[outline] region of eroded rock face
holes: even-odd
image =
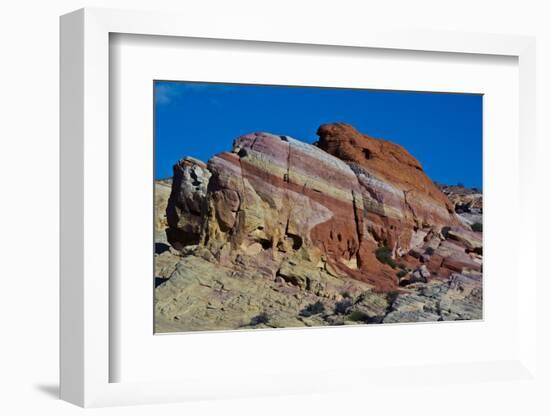
[[[364,206],[366,227],[377,240],[385,241],[388,246],[407,251],[420,243],[429,231],[438,231],[444,226],[460,225],[460,223],[454,212],[454,208],[447,198],[424,172],[419,162],[402,147],[396,144],[359,133],[351,126],[344,124],[322,125],[318,131],[319,138],[318,146],[348,163],[356,173],[361,185],[361,189]]]
[[[171,277],[157,288],[155,294],[155,326],[157,332],[169,332],[185,330],[207,330],[240,329],[258,327],[297,327],[327,325],[334,319],[338,321],[343,320],[345,316],[335,315],[334,310],[343,298],[341,293],[348,293],[355,297],[371,288],[367,285],[349,278],[338,278],[305,263],[289,270],[288,278],[304,279],[304,287],[284,278],[269,279],[245,261],[224,266],[212,261],[206,249],[198,248],[190,255],[184,257],[177,265]],[[303,311],[316,302],[322,302],[324,306],[318,313],[307,314]],[[270,261],[263,253],[255,265]],[[306,280],[311,278],[310,286],[306,287]],[[375,295],[383,299],[386,295]]]
[[[212,261],[210,253],[199,247],[179,262],[171,276],[156,289],[155,318],[155,328],[157,332],[262,328],[301,327],[328,325],[372,324],[477,319],[482,319],[482,292],[480,279],[460,274],[453,274],[446,282],[436,281],[415,284],[398,292],[381,293],[372,290],[368,285],[347,277],[337,277],[304,264],[287,271],[294,276],[317,276],[316,285],[311,288],[302,287],[282,278],[270,279],[256,272],[246,264],[240,263],[226,267]]]
[[[361,134],[347,124],[333,124],[320,126],[318,144],[310,145],[289,137],[263,133],[249,134],[236,139],[231,152],[220,153],[209,160],[207,165],[188,157],[175,165],[172,190],[167,210],[168,242],[182,253],[176,265],[165,255],[174,273],[158,289],[157,309],[167,330],[184,325],[196,328],[206,319],[212,328],[242,327],[265,325],[263,312],[268,313],[274,326],[287,326],[360,322],[376,323],[467,318],[469,312],[453,309],[444,317],[439,308],[440,297],[449,293],[452,299],[462,299],[451,286],[453,281],[482,280],[482,237],[457,216],[454,205],[423,171],[421,164],[401,146]],[[219,285],[221,307],[208,306],[209,299]],[[418,309],[421,302],[437,306]],[[471,317],[480,315],[480,310],[473,307]],[[194,305],[181,306],[183,298]],[[232,322],[223,322],[223,315]],[[322,307],[325,312],[314,314]]]
[[[199,243],[204,218],[206,214],[206,205],[205,197],[209,179],[211,175],[204,163],[191,157],[180,160],[174,167],[173,170],[172,190],[167,204],[166,215],[168,227],[166,232],[168,240],[173,247],[180,249],[187,245]]]
[[[390,290],[398,286],[395,270],[376,259],[375,252],[379,246],[389,246],[395,259],[403,257],[412,250],[419,250],[420,255],[431,243],[435,251],[444,238],[440,238],[442,227],[450,227],[464,237],[463,226],[446,197],[423,172],[419,162],[401,147],[392,143],[362,135],[348,125],[337,124],[320,126],[318,146],[309,145],[286,136],[278,136],[266,133],[256,133],[240,137],[234,143],[233,151],[217,155],[208,162],[208,169],[212,174],[207,193],[208,217],[202,239],[220,261],[229,261],[237,252],[257,253],[261,250],[270,250],[273,257],[281,260],[297,251],[313,263],[327,264],[343,274],[372,284],[381,290]],[[466,247],[458,246],[459,258],[438,264],[437,269],[448,267],[454,272],[460,265],[471,266],[462,253],[470,244],[471,237],[460,240]],[[415,267],[414,256],[403,259]],[[448,249],[441,258],[449,258],[451,254]]]

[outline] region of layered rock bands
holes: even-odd
[[[448,283],[458,275],[481,282],[482,265],[481,233],[474,231],[455,211],[455,206],[424,172],[420,163],[400,145],[363,135],[347,124],[328,124],[318,128],[319,141],[312,146],[289,137],[263,133],[249,134],[234,140],[232,151],[215,155],[205,164],[189,157],[175,165],[171,192],[166,212],[168,241],[174,249],[207,251],[220,267],[256,273],[274,281],[281,280],[302,290],[311,290],[316,285],[327,285],[328,280],[318,276],[326,275],[341,281],[349,279],[366,284],[373,293],[388,293],[402,287],[432,281]]]

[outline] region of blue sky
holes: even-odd
[[[322,88],[292,87],[155,81],[155,177],[159,179],[172,176],[172,166],[182,157],[192,156],[206,162],[213,154],[230,150],[233,140],[241,135],[257,131],[263,131],[290,136],[309,143],[317,140],[316,131],[320,124],[336,122],[349,123],[362,133],[399,143],[421,162],[426,173],[434,180],[448,184],[461,183],[470,187],[482,188],[482,95]]]

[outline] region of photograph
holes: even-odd
[[[432,322],[483,319],[483,94],[299,86],[265,85],[157,80],[153,81],[154,110],[154,277],[154,333],[166,333]]]
[[[546,307],[550,278],[545,259],[550,250],[549,202],[550,162],[550,27],[547,1],[470,1],[453,8],[435,0],[278,2],[244,0],[5,1],[1,12],[3,136],[2,273],[7,284],[2,301],[1,390],[0,415],[79,416],[88,408],[91,416],[147,416],[157,411],[164,416],[346,416],[360,413],[407,416],[550,416],[550,308]]]

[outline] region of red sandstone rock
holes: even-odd
[[[430,279],[450,275],[450,271],[481,270],[480,262],[466,252],[478,244],[473,235],[465,231],[447,198],[424,173],[419,162],[399,145],[360,134],[348,124],[321,125],[318,132],[320,139],[316,147],[290,138],[264,133],[255,133],[240,137],[234,143],[233,151],[216,155],[208,163],[209,180],[207,193],[197,198],[202,204],[201,243],[210,249],[221,262],[234,262],[238,256],[256,256],[270,253],[272,267],[289,262],[307,262],[337,275],[348,276],[368,283],[380,290],[387,291],[397,288],[396,270],[376,259],[375,250],[384,244],[392,249],[395,261],[413,269],[424,263],[430,272]],[[180,190],[186,185],[174,178],[173,201],[179,212],[192,212],[194,197]],[[443,227],[452,227],[454,241],[446,240],[442,233]],[[178,221],[173,222],[175,228],[180,227]]]
[[[318,132],[320,139],[317,145],[324,150],[344,160],[354,169],[362,186],[365,210],[372,215],[367,216],[368,224],[379,239],[386,240],[389,246],[402,247],[405,251],[413,247],[416,234],[451,225],[459,226],[461,224],[454,212],[453,207],[446,197],[424,172],[419,162],[402,147],[396,144],[359,133],[351,126],[339,123],[320,126]]]

